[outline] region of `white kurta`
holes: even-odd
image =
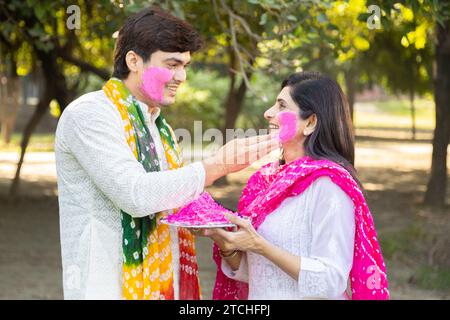
[[[353,260],[355,226],[353,202],[342,189],[335,184],[327,177],[321,177],[301,194],[295,197],[285,199],[277,209],[268,216],[258,229],[258,233],[271,243],[301,258],[300,274],[297,281],[263,256],[249,252],[243,255],[239,269],[233,272],[228,264],[222,259],[222,270],[228,277],[249,283],[249,299],[345,299],[345,293]]]
[[[61,248],[62,256],[64,299],[122,299],[122,231],[120,215],[120,208],[135,217],[142,217],[154,213],[179,207],[198,197],[204,188],[205,176],[203,165],[197,162],[179,169],[163,172],[146,172],[142,165],[137,161],[127,143],[120,114],[102,90],[86,94],[72,102],[63,113],[59,121],[56,133],[55,148],[59,202]],[[145,104],[139,103],[154,141],[164,170],[168,169],[160,136],[155,123],[160,111],[150,115]],[[179,256],[177,230],[171,227],[171,236],[173,256],[175,298],[179,297]]]

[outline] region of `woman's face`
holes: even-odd
[[[275,104],[267,110],[265,111],[264,116],[269,123],[269,129],[270,133],[276,133],[280,130],[280,125],[278,115],[280,112],[291,111],[295,112],[297,114],[301,113],[300,112],[299,106],[294,102],[290,94],[290,87],[286,86],[280,92],[277,97]],[[294,138],[283,144],[296,144],[300,143],[302,144],[306,136],[310,134],[307,127],[312,119],[310,118],[303,120],[299,115],[297,123],[297,130]]]

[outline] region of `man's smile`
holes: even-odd
[[[175,96],[176,93],[178,88],[178,85],[169,85],[165,87],[168,89],[169,92],[169,95],[174,96]]]

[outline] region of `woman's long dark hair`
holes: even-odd
[[[315,114],[317,118],[317,124],[314,132],[305,138],[304,146],[306,155],[314,159],[326,159],[337,163],[344,167],[360,185],[354,166],[355,146],[354,132],[348,102],[346,97],[339,85],[336,81],[318,72],[300,72],[291,75],[282,82],[281,90],[285,87],[289,87],[291,97],[298,106],[300,110],[300,117],[305,120],[312,115]]]

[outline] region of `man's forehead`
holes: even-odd
[[[155,56],[163,61],[168,61],[172,60],[185,64],[189,63],[191,59],[190,53],[189,51],[185,52],[169,52],[161,51],[159,50],[154,53]]]

